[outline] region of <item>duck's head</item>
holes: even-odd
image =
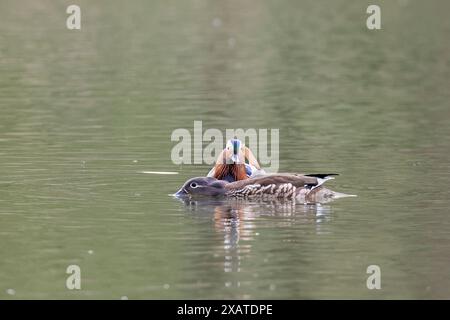
[[[248,160],[248,163],[258,169],[260,169],[260,166],[258,162],[250,149],[243,144],[239,139],[236,138],[228,140],[228,141],[224,150],[222,151],[217,160],[216,165],[225,164],[238,165],[242,164],[243,166]]]
[[[229,140],[226,145],[222,159],[224,160],[224,164],[244,164],[245,162],[245,147],[243,143],[238,139],[234,138]]]
[[[226,191],[225,186],[228,182],[210,177],[197,177],[188,180],[184,184],[174,195],[177,197],[200,196],[217,196],[224,195]]]

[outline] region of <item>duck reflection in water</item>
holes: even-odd
[[[223,256],[223,272],[241,272],[241,261],[247,256],[251,254],[253,243],[260,235],[258,218],[273,219],[269,222],[271,226],[283,228],[291,228],[298,224],[310,224],[315,225],[316,234],[322,234],[322,225],[331,219],[332,207],[328,205],[315,204],[305,205],[296,204],[294,200],[275,199],[270,201],[238,199],[234,198],[203,198],[199,199],[185,198],[179,198],[186,208],[198,218],[210,218],[213,213],[213,223],[215,232],[221,235],[223,240],[220,245],[217,245],[215,251],[217,256]],[[232,285],[231,281],[227,284]]]

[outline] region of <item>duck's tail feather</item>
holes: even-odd
[[[331,176],[336,176],[340,174],[334,173],[328,173],[326,174],[305,174],[305,176],[314,177],[322,179],[324,179]]]
[[[325,183],[326,181],[334,179],[333,175],[334,176],[339,175],[337,174],[332,173],[328,174],[306,174],[305,176],[313,177],[317,178],[317,184],[313,185],[308,185],[311,191],[319,187]]]

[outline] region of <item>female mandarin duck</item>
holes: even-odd
[[[255,157],[249,148],[244,145],[240,140],[235,138],[228,141],[224,150],[219,155],[214,166],[210,171],[207,176],[220,180],[224,180],[230,182],[244,180],[257,174],[265,174],[264,170],[261,169],[259,164]]]
[[[239,181],[231,182],[216,179],[212,177],[199,177],[188,180],[174,196],[181,197],[210,196],[214,197],[221,196],[237,198],[252,199],[284,199],[298,201],[304,203],[326,203],[338,198],[354,196],[332,191],[321,186],[322,184],[331,179],[334,174],[306,174],[308,175],[282,173],[280,174],[273,174],[255,177]]]

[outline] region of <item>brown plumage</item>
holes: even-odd
[[[246,173],[245,164],[216,164],[214,171],[213,177],[219,180],[223,180],[227,175],[231,175],[234,179],[235,181],[244,180],[248,178]]]
[[[309,176],[298,174],[277,174],[275,175],[271,175],[239,181],[236,181],[225,185],[226,192],[227,196],[236,197],[252,197],[257,196],[281,198],[289,199],[294,198],[303,190],[308,193],[315,188],[319,187],[321,183],[317,177]]]
[[[259,185],[262,187],[270,185],[278,185],[291,184],[296,188],[308,186],[312,187],[318,185],[319,182],[317,177],[308,175],[285,173],[278,173],[280,174],[267,175],[260,177],[238,181],[233,182],[226,185],[224,189],[231,190],[238,190],[243,188],[249,185]]]

